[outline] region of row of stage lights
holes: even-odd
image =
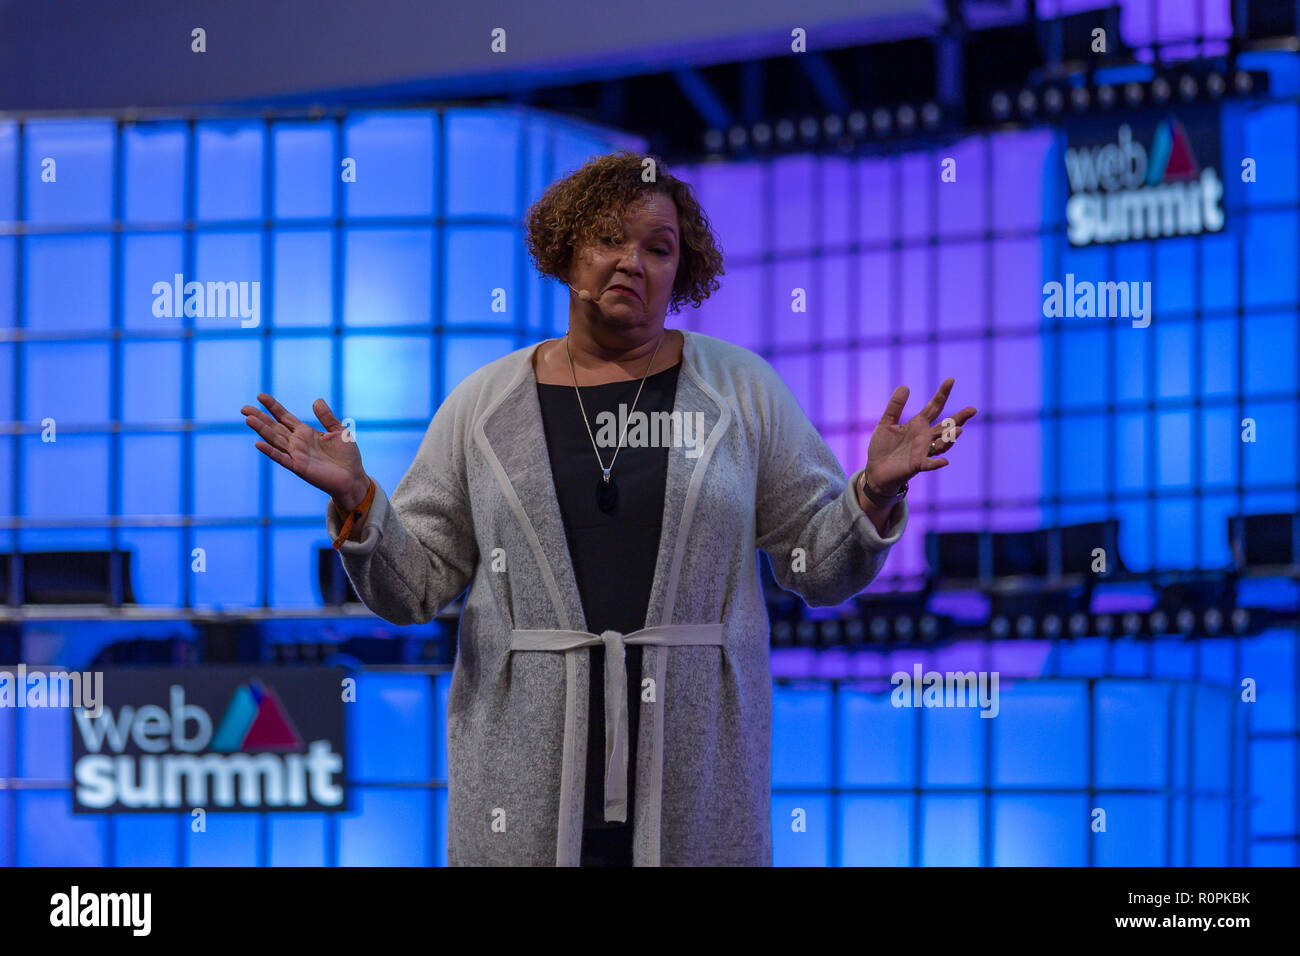
[[[1131,109],[1151,105],[1160,106],[1174,102],[1190,103],[1198,99],[1218,100],[1228,93],[1229,86],[1238,95],[1250,94],[1257,89],[1260,81],[1251,72],[1235,71],[1230,75],[1214,71],[1199,77],[1192,73],[1156,77],[1144,82],[1134,81],[1112,84],[1099,84],[1093,87],[1054,83],[1033,88],[1022,88],[1014,97],[1006,91],[996,91],[989,100],[990,112],[995,120],[1006,121],[1014,118],[1029,120],[1043,114],[1050,116],[1064,114],[1068,108],[1076,113],[1097,109],[1108,110],[1120,104]]]
[[[943,122],[944,112],[936,102],[928,101],[918,105],[903,104],[890,108],[880,107],[869,112],[856,110],[843,117],[835,113],[820,118],[809,115],[796,120],[785,118],[773,122],[761,121],[750,126],[734,125],[727,129],[709,129],[704,135],[704,146],[709,153],[739,152],[750,150],[784,149],[822,145],[836,145],[849,148],[870,139],[912,135],[919,130],[928,132],[937,130]]]
[[[1229,516],[1225,530],[1234,561],[1226,568],[1153,577],[1128,571],[1119,549],[1120,525],[1117,519],[1023,531],[925,532],[925,548],[930,569],[923,590],[856,597],[849,615],[819,620],[809,618],[797,596],[769,581],[765,586],[773,647],[844,648],[887,645],[928,645],[956,640],[1064,640],[1094,637],[1141,639],[1245,636],[1271,626],[1296,625],[1296,610],[1237,606],[1239,578],[1280,578],[1300,582],[1300,514],[1269,513]],[[1096,586],[1108,583],[1147,584],[1153,587],[1151,605],[1143,610],[1110,611]],[[941,604],[964,595],[981,595],[988,605],[976,619],[955,620]],[[1110,555],[1111,569],[1101,577],[1089,570],[1097,548]]]
[[[1017,92],[995,91],[988,104],[993,120],[1001,122],[1121,107],[1134,108],[1200,100],[1217,101],[1232,91],[1239,96],[1258,92],[1266,81],[1262,74],[1238,70],[1200,74],[1189,72],[1156,76],[1148,81],[1076,85],[1064,80],[1021,89]],[[790,118],[706,130],[703,138],[705,151],[716,154],[832,146],[848,149],[872,140],[879,141],[937,131],[945,124],[945,110],[935,101],[853,111],[844,116],[836,114]]]
[[[866,607],[862,616],[848,619],[773,621],[771,637],[773,647],[844,648],[886,645],[923,645],[949,641],[955,638],[994,640],[1039,640],[1080,639],[1093,636],[1136,639],[1151,638],[1189,638],[1193,635],[1212,637],[1246,635],[1263,623],[1260,611],[1240,607],[1225,609],[1211,607],[1199,611],[1183,608],[1172,617],[1160,608],[1145,612],[1049,614],[1040,617],[1023,613],[1014,619],[995,613],[984,626],[955,626],[951,616],[928,613],[901,613],[873,614]]]

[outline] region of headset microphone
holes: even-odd
[[[575,292],[580,300],[585,301],[591,301],[593,296],[586,290],[579,290],[569,284],[569,288]]]

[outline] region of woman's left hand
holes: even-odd
[[[896,493],[903,483],[922,471],[932,471],[950,464],[946,458],[931,457],[931,442],[934,443],[933,455],[940,455],[949,451],[963,430],[961,426],[977,413],[974,407],[968,407],[936,425],[930,424],[940,417],[955,381],[949,377],[940,386],[933,397],[918,414],[904,424],[900,424],[900,417],[909,395],[908,386],[899,386],[894,392],[870,439],[868,451],[867,480],[877,493],[888,496]]]

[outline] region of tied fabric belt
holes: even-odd
[[[598,635],[592,632],[558,629],[514,629],[511,633],[510,651],[538,651],[567,652],[582,648],[603,645],[605,649],[604,690],[605,722],[605,784],[604,819],[608,822],[626,822],[628,781],[628,717],[625,645],[683,646],[688,645],[723,645],[723,624],[678,624],[647,627],[625,634],[609,629]]]

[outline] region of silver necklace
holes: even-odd
[[[607,514],[612,513],[617,505],[617,485],[612,481],[611,472],[614,462],[626,436],[627,426],[631,418],[631,413],[624,423],[623,431],[609,466],[605,466],[597,448],[582,401],[571,354],[568,337],[566,332],[565,344],[576,394],[592,446],[602,471],[602,479],[597,482],[597,499],[598,507]],[[661,335],[643,376],[634,399],[632,410],[634,412],[644,384],[666,334],[666,329]]]

